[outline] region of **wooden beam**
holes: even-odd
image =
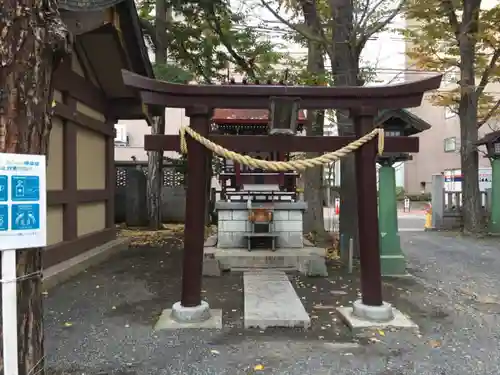
[[[63,118],[63,187],[67,195],[67,202],[65,202],[63,210],[63,241],[70,241],[75,240],[78,236],[78,231],[77,226],[78,219],[76,195],[78,190],[77,185],[77,123]],[[77,100],[69,95],[71,94],[65,91],[63,94],[63,99],[70,112],[75,113]]]
[[[439,88],[442,76],[438,75],[406,83],[394,85],[365,87],[333,87],[303,86],[267,85],[204,85],[174,84],[145,77],[129,71],[122,70],[122,74],[125,85],[139,89],[144,103],[151,105],[185,108],[193,103],[213,108],[229,108],[233,109],[242,108],[268,108],[270,97],[276,97],[301,98],[300,107],[304,109],[319,109],[342,108],[351,109],[371,107],[376,109],[407,108],[419,106],[425,92]]]
[[[210,95],[184,96],[176,94],[161,93],[148,91],[141,91],[140,94],[143,102],[149,106],[163,108],[167,107],[174,108],[183,108],[190,103],[202,103],[210,107],[215,108],[248,109],[269,108],[269,96],[257,96],[251,99],[234,96],[218,96]],[[422,101],[423,93],[416,93],[403,96],[396,96],[392,98],[380,97],[381,96],[366,97],[361,100],[357,97],[341,97],[337,98],[325,97],[301,97],[300,107],[303,109],[317,109],[319,110],[337,108],[352,109],[361,108],[365,106],[376,108],[388,109],[409,108],[418,107]]]
[[[68,105],[61,103],[57,103],[53,110],[55,115],[65,120],[69,121],[89,130],[102,134],[109,137],[114,135],[114,127],[112,128],[106,124],[102,122],[84,114],[76,110],[76,103],[73,108]]]
[[[379,240],[377,190],[377,174],[376,165],[377,145],[374,141],[369,143],[355,151],[355,168],[359,240],[361,275],[361,285],[362,301],[364,305],[373,306],[382,306],[383,302],[382,293],[381,270]],[[352,118],[356,136],[359,138],[370,132],[373,128],[373,122],[376,112],[360,111],[358,113],[354,113]]]
[[[56,71],[53,78],[54,82],[54,88],[62,92],[69,92],[72,97],[81,102],[100,112],[105,112],[107,107],[107,102],[106,98],[100,90],[84,77],[71,70],[71,58],[68,56]]]
[[[308,152],[329,152],[334,151],[356,140],[356,137],[346,136],[339,137],[327,136],[284,136],[276,135],[272,136],[228,135],[210,135],[208,138],[213,142],[235,152],[268,151],[293,152],[297,151]],[[145,135],[144,149],[148,151],[180,151],[180,135]],[[402,152],[415,153],[419,151],[419,138],[415,137],[386,137],[384,151],[387,152]]]
[[[186,195],[186,214],[184,234],[184,242],[182,284],[181,306],[185,307],[192,307],[201,305],[202,274],[204,251],[205,211],[207,195],[205,187],[209,180],[207,164],[208,165],[209,152],[202,145],[191,138],[187,140],[188,144],[188,157],[187,161],[189,173],[187,190]],[[208,134],[208,127],[212,114],[209,108],[202,106],[196,106],[186,110],[186,114],[190,119],[190,126],[196,131],[205,136]]]

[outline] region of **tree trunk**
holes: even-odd
[[[333,53],[332,70],[335,86],[356,86],[360,83],[358,79],[359,71],[359,56],[353,42],[353,6],[350,0],[330,0],[330,6],[333,16],[333,22],[336,26],[332,37]],[[354,255],[359,257],[359,240],[357,206],[357,191],[354,154],[350,154],[341,160],[340,177],[340,201],[341,199],[339,230],[343,240],[341,244],[343,252],[349,244],[349,239],[353,239]],[[336,116],[339,135],[355,135],[349,112],[345,110],[336,110]]]
[[[476,144],[478,140],[478,115],[478,99],[475,86],[475,51],[476,47],[473,34],[477,29],[477,15],[480,3],[476,1],[464,2],[464,12],[462,22],[462,31],[459,38],[461,76],[460,81],[460,96],[459,109],[461,144],[461,168],[463,176],[462,186],[463,206],[463,223],[465,232],[478,233],[485,231],[484,218],[482,214],[478,174],[478,160],[479,156]]]
[[[304,199],[307,203],[308,207],[304,215],[304,232],[313,234],[314,237],[319,243],[327,241],[327,234],[325,229],[323,204],[324,200],[323,179],[323,167],[315,167],[304,170]],[[324,111],[311,111],[308,115],[308,128],[307,135],[322,135],[324,123]],[[311,158],[319,156],[319,153],[306,153],[306,158]]]
[[[148,154],[148,177],[147,181],[148,201],[149,226],[151,230],[157,230],[161,229],[162,220],[161,213],[161,203],[162,205],[161,195],[163,183],[162,179],[163,175],[162,171],[163,169],[163,152],[157,151],[150,151]],[[151,134],[160,134],[164,133],[164,119],[161,115],[154,118],[151,128]]]
[[[149,227],[153,230],[157,230],[161,229],[162,220],[161,217],[161,207],[162,173],[163,151],[150,151],[148,154],[148,178],[147,182],[148,200]],[[155,6],[155,25],[156,39],[158,43],[155,53],[155,64],[166,64],[167,58],[167,52],[165,47],[167,15],[166,0],[157,0]],[[151,127],[151,134],[156,135],[165,133],[165,115],[155,118]]]
[[[57,2],[52,0],[19,0],[8,2],[2,2],[2,12],[0,12],[0,46],[0,122],[0,152],[5,153],[34,154],[47,154],[51,125],[52,76],[55,68],[64,54],[68,53],[71,45],[68,31],[62,22],[57,7]],[[18,283],[18,341],[19,375],[44,374],[43,324],[42,288],[41,281],[42,259],[42,248],[19,251],[17,255],[17,277],[31,274]],[[0,372],[3,372],[3,359],[0,364]]]
[[[304,187],[304,200],[308,203],[308,208],[304,215],[304,232],[313,234],[317,240],[321,242],[326,240],[327,236],[324,225],[323,203],[324,199],[323,182],[323,167],[309,168],[303,173]],[[319,77],[324,76],[325,72],[323,50],[319,43],[309,40],[308,43],[308,72]],[[323,135],[323,131],[325,115],[325,111],[308,111],[306,131],[306,135]],[[313,2],[304,1],[302,4],[303,11],[306,23],[309,27],[319,32],[321,24]],[[306,153],[306,158],[318,157],[319,153]]]

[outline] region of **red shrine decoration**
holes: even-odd
[[[279,191],[290,192],[295,192],[296,182],[298,175],[296,171],[282,172],[265,171],[242,166],[238,163],[223,159],[223,169],[220,175],[223,196],[228,188],[233,189],[236,191],[240,191],[244,185],[277,185]],[[229,135],[267,135],[269,131],[269,111],[265,109],[215,109],[212,120],[215,126],[215,131],[220,134]],[[247,152],[248,155],[270,161],[288,161],[290,156],[289,152],[272,151],[260,152],[257,149],[256,152]],[[304,110],[299,110],[297,118],[298,131],[301,132],[306,121],[306,116]]]

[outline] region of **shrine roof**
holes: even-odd
[[[260,124],[267,123],[269,119],[269,110],[265,109],[224,109],[218,108],[214,110],[213,121],[218,124],[235,124],[235,125],[244,123],[245,124]],[[298,117],[297,116],[298,123],[303,124],[306,120],[306,118],[304,110],[299,110]]]
[[[500,138],[500,130],[498,131],[494,131],[487,134],[480,139],[476,142],[476,145],[485,145],[497,142]]]
[[[431,126],[429,123],[418,116],[405,109],[388,109],[379,111],[379,115],[375,118],[375,122],[377,125],[380,124],[390,125],[391,123],[401,127],[401,130],[406,130],[407,135],[411,135],[416,134],[431,128]]]

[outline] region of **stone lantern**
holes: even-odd
[[[381,263],[382,274],[387,276],[392,275],[402,275],[406,274],[406,261],[402,251],[398,229],[397,199],[396,192],[396,172],[394,166],[397,163],[411,160],[411,155],[404,153],[384,153],[376,159],[380,166],[378,170],[379,176],[379,219],[380,241]],[[386,137],[405,137],[417,134],[430,128],[429,124],[406,110],[399,109],[381,111],[375,121],[378,126],[382,125],[384,129]]]
[[[486,135],[476,143],[479,146],[485,146],[487,151],[486,157],[490,158],[492,169],[492,182],[491,191],[488,198],[491,203],[490,207],[489,232],[493,234],[500,234],[500,131],[495,131]]]

